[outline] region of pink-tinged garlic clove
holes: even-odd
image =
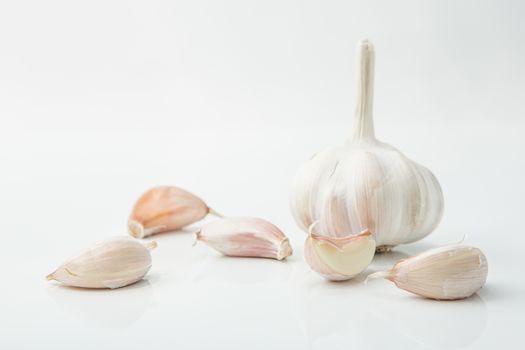
[[[330,237],[314,234],[312,231],[317,222],[314,222],[309,229],[309,236],[305,243],[305,258],[307,262],[313,270],[325,278],[334,281],[341,281],[351,279],[366,269],[372,260],[376,249],[375,241],[370,232],[366,229],[357,235],[341,237]]]
[[[143,238],[153,234],[177,230],[196,222],[204,218],[208,214],[220,215],[209,207],[202,199],[191,193],[183,189],[172,186],[159,186],[151,189],[142,194],[135,204],[130,215],[128,222],[128,230],[130,234],[136,238]]]
[[[382,271],[369,275],[367,279],[384,278],[394,282],[397,287],[412,293],[428,298],[440,300],[451,300],[467,298],[474,294],[485,284],[488,272],[488,264],[485,255],[477,248],[459,245],[451,245],[443,247],[431,249],[412,257],[401,260],[389,271]]]
[[[291,255],[293,251],[288,239],[280,229],[268,221],[258,218],[241,217],[237,218],[225,218],[208,224],[201,229],[196,235],[197,241],[201,241],[227,256],[242,257],[253,257],[270,258],[282,260]]]
[[[55,271],[47,276],[47,280],[55,280],[65,285],[86,288],[108,288],[113,289],[123,287],[134,283],[142,279],[149,270],[151,266],[152,262],[150,250],[156,247],[156,242],[152,241],[145,245],[136,240],[126,237],[113,239],[99,243],[85,250],[76,256],[70,259],[57,268]]]

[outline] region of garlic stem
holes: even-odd
[[[373,120],[373,91],[374,69],[374,49],[372,44],[368,40],[364,40],[359,43],[357,50],[358,57],[357,104],[355,114],[355,125],[353,133],[353,141],[359,141],[365,139],[375,139]]]

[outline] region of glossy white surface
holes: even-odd
[[[346,348],[352,346],[371,348],[382,345],[416,348],[492,348],[504,338],[509,342],[517,341],[524,287],[520,274],[520,250],[517,223],[504,219],[512,213],[517,216],[517,200],[498,204],[500,194],[517,189],[512,178],[497,185],[494,180],[511,173],[513,159],[500,158],[498,170],[490,168],[473,179],[467,173],[486,164],[484,153],[471,157],[467,167],[454,150],[461,146],[459,142],[419,150],[414,143],[405,143],[415,153],[426,153],[444,184],[448,207],[443,222],[435,233],[419,243],[399,247],[394,253],[377,256],[369,271],[387,268],[394,261],[432,246],[458,241],[466,234],[466,242],[484,249],[489,261],[489,277],[486,287],[476,296],[464,301],[438,302],[421,299],[399,290],[386,281],[374,281],[365,286],[360,278],[344,283],[328,283],[307,268],[302,256],[303,234],[296,227],[287,209],[287,186],[304,145],[312,143],[307,130],[296,131],[295,143],[287,145],[290,132],[237,132],[220,136],[200,131],[175,137],[166,133],[102,134],[56,134],[36,133],[5,136],[22,147],[16,154],[2,146],[2,160],[5,166],[2,183],[5,243],[2,261],[5,267],[2,293],[1,342],[3,348],[30,347],[44,344],[58,348],[126,345],[131,348],[156,347],[210,348],[227,345],[233,348]],[[156,236],[159,246],[153,254],[154,264],[147,280],[131,287],[112,291],[90,291],[67,288],[45,281],[44,277],[66,258],[88,244],[125,231],[126,216],[136,196],[145,188],[153,184],[169,182],[189,188],[206,198],[211,205],[230,215],[258,215],[276,222],[289,236],[296,253],[286,262],[261,259],[226,258],[201,243],[192,248],[194,226],[185,232]],[[495,183],[479,188],[471,182]],[[193,144],[189,151],[173,152]],[[193,142],[199,137],[206,139],[207,143]],[[429,140],[438,137],[427,131]],[[264,135],[272,133],[272,143]],[[20,140],[32,140],[23,146]],[[327,136],[336,130],[326,130]]]
[[[519,348],[525,288],[522,263],[525,148],[522,93],[525,89],[522,5],[503,7],[481,2],[411,5],[411,12],[391,3],[350,5],[320,2],[227,2],[222,6],[197,2],[96,2],[90,5],[32,2],[26,6],[2,3],[0,10],[0,211],[2,222],[0,341],[1,349],[55,348],[62,349],[124,348],[129,349],[351,349],[470,349]],[[441,182],[445,198],[445,214],[437,230],[421,242],[396,248],[395,253],[377,256],[368,272],[390,267],[393,261],[434,246],[459,241],[482,248],[489,260],[488,284],[473,298],[454,302],[435,302],[415,297],[382,280],[362,284],[363,276],[345,283],[328,283],[309,270],[301,255],[305,235],[295,226],[288,208],[288,190],[297,167],[315,152],[348,137],[354,106],[354,44],[364,36],[373,40],[377,49],[375,111],[376,135],[432,170]],[[156,184],[176,184],[194,192],[223,214],[262,216],[279,226],[289,237],[295,252],[287,262],[259,259],[225,258],[203,244],[192,247],[195,225],[180,233],[159,235],[151,271],[142,283],[114,291],[94,291],[66,288],[46,281],[44,276],[86,245],[126,232],[126,220],[134,200],[144,190]]]

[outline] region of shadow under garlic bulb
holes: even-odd
[[[290,202],[293,215],[299,226],[306,232],[311,224],[318,220],[318,228],[324,235],[338,237],[357,234],[367,228],[374,237],[379,251],[387,250],[396,245],[416,241],[431,233],[439,223],[443,212],[443,196],[441,188],[435,176],[425,167],[409,159],[393,147],[380,141],[375,138],[372,113],[374,61],[374,50],[371,42],[363,41],[358,44],[358,85],[357,104],[353,134],[351,138],[343,145],[331,147],[315,155],[300,168],[295,178],[290,197]]]

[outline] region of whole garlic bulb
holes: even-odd
[[[395,245],[412,242],[423,238],[435,229],[441,219],[443,210],[443,197],[441,188],[435,176],[426,168],[409,159],[392,146],[381,142],[375,139],[372,113],[374,61],[374,52],[372,44],[366,40],[358,43],[358,72],[357,103],[353,136],[346,144],[329,148],[317,154],[300,168],[294,182],[290,199],[292,212],[296,221],[305,232],[312,223],[319,219],[319,230],[325,234],[336,237],[356,234],[367,229],[373,234],[379,251],[386,250]]]

